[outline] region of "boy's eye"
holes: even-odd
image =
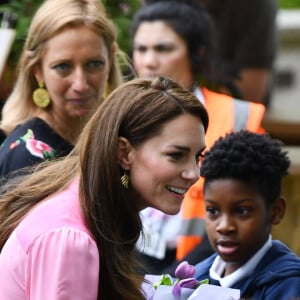
[[[213,215],[213,216],[217,215],[218,211],[218,209],[214,207],[207,207],[206,210],[207,215]]]
[[[241,215],[245,215],[249,214],[251,210],[249,209],[251,208],[245,207],[239,207],[237,210],[237,212]]]

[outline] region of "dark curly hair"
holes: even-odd
[[[267,134],[260,134],[254,133],[244,130],[241,131],[232,133],[218,139],[210,150],[207,151],[201,165],[201,176],[205,178],[204,189],[210,181],[218,179],[236,179],[252,186],[262,195],[265,200],[267,205],[271,204],[281,193],[281,181],[283,176],[287,175],[290,162],[286,152],[282,150],[282,141],[272,138]]]

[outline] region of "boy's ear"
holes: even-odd
[[[280,223],[284,216],[286,207],[286,202],[284,198],[282,197],[278,198],[277,198],[271,207],[271,221],[273,225],[276,225]]]
[[[117,160],[120,166],[125,170],[129,170],[130,168],[131,163],[132,159],[132,152],[133,148],[129,141],[126,138],[122,137],[118,137],[117,157]]]

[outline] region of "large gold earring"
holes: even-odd
[[[123,186],[127,189],[128,189],[129,181],[129,176],[126,170],[124,170],[124,173],[121,177],[121,182]]]
[[[39,82],[39,88],[36,89],[33,93],[33,101],[37,107],[44,108],[46,108],[50,103],[50,97],[48,91],[44,88],[44,84],[43,82]]]

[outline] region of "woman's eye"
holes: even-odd
[[[168,154],[171,158],[175,160],[179,160],[183,157],[183,153],[179,152],[176,152]]]
[[[71,68],[70,64],[65,63],[62,63],[58,64],[52,67],[54,69],[59,73],[62,74],[66,74]]]
[[[135,46],[134,49],[135,52],[144,53],[147,51],[147,47],[141,46]]]
[[[175,47],[172,45],[167,45],[161,44],[163,45],[159,45],[155,46],[155,51],[157,52],[166,53],[171,52],[173,51]]]
[[[96,71],[102,68],[105,64],[105,62],[101,60],[92,60],[94,61],[89,61],[86,66],[88,67],[86,68],[90,71]]]

